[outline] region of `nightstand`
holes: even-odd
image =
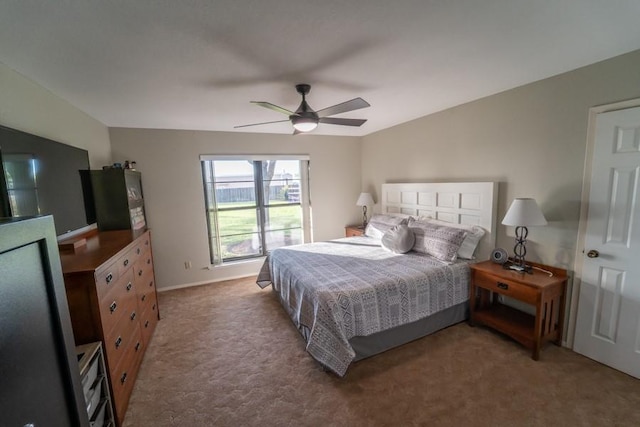
[[[507,335],[531,350],[533,360],[539,360],[541,346],[549,340],[560,346],[564,319],[564,301],[568,278],[566,270],[534,263],[527,263],[550,272],[553,276],[534,268],[531,274],[504,269],[502,265],[487,261],[471,265],[470,310],[469,325],[483,324]],[[531,305],[535,307],[535,315],[531,315],[503,304],[498,300],[498,295],[504,295]]]
[[[365,229],[363,226],[359,225],[350,225],[345,227],[345,235],[346,237],[359,236],[363,236],[364,234]]]

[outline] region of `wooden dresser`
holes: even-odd
[[[122,424],[140,364],[159,318],[159,314],[153,268],[150,231],[133,234],[130,230],[97,232],[86,238],[86,244],[68,250],[62,241],[61,260],[76,346],[100,340],[104,348],[108,379],[111,390],[116,421],[118,425]]]

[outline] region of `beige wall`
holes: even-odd
[[[199,154],[310,154],[310,183],[314,236],[315,241],[344,237],[344,225],[360,220],[360,210],[354,205],[360,190],[360,139],[351,137],[302,136],[194,131],[131,129],[111,128],[110,132],[114,161],[135,160],[143,178],[143,186],[149,226],[152,230],[155,269],[159,289],[202,283],[257,273],[262,262],[249,262],[209,269],[209,253],[202,179],[199,158]],[[184,268],[184,261],[191,261],[193,267],[188,270]]]
[[[105,126],[37,84],[0,64],[0,124],[87,149],[93,169],[117,160],[134,159],[143,173],[149,220],[153,233],[159,288],[224,279],[257,271],[257,262],[214,270],[202,270],[208,263],[208,251],[198,154],[295,153],[311,155],[311,185],[315,240],[323,240],[342,236],[344,224],[360,221],[359,209],[352,206],[361,188],[372,191],[377,201],[382,182],[414,181],[491,180],[500,182],[498,214],[500,221],[513,197],[536,197],[549,222],[549,226],[531,228],[528,242],[529,258],[572,269],[576,243],[588,113],[589,107],[640,97],[640,50],[622,56],[447,110],[360,138],[253,134],[215,132],[118,129],[107,130]],[[498,226],[498,245],[512,250],[514,229]],[[183,269],[186,260],[193,262],[192,270]]]
[[[498,223],[502,218],[514,197],[535,197],[550,224],[545,227],[533,227],[529,230],[528,259],[572,269],[576,245],[585,154],[588,111],[589,107],[640,97],[640,50],[631,53],[463,105],[363,137],[362,154],[362,186],[378,193],[383,182],[490,180],[499,182]],[[498,225],[497,244],[513,252],[514,228]]]
[[[52,93],[43,87],[26,78],[0,63],[0,124],[15,129],[88,150],[91,167],[98,168],[111,162],[111,151],[108,130],[106,126]]]
[[[210,270],[203,269],[208,263],[208,247],[199,159],[199,154],[309,154],[311,158],[311,186],[314,239],[319,240],[341,237],[344,232],[343,225],[360,221],[359,208],[355,207],[355,201],[360,191],[360,142],[358,138],[336,137],[274,135],[184,131],[112,129],[113,145],[107,127],[31,80],[0,64],[0,124],[88,150],[92,168],[97,169],[106,164],[127,159],[136,159],[142,172],[150,225],[153,229],[154,246],[159,288],[212,281],[256,273],[260,263],[251,262]],[[193,268],[185,271],[183,263],[188,260],[192,262]]]

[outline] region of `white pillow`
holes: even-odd
[[[485,235],[486,231],[482,227],[474,225],[458,224],[430,218],[426,218],[420,217],[419,220],[431,222],[438,225],[442,225],[450,227],[462,229],[468,232],[458,251],[458,257],[464,259],[474,259],[474,253],[481,239]]]
[[[454,262],[457,258],[457,253],[467,233],[466,231],[461,229],[435,224],[429,221],[421,221],[411,218],[408,225],[410,229],[414,231],[415,237],[415,242],[413,250],[431,255],[435,258],[448,263]]]
[[[412,230],[405,224],[400,224],[389,229],[383,236],[381,240],[381,244],[383,248],[392,252],[402,254],[409,252],[415,244],[415,236]]]
[[[392,228],[398,225],[403,224],[407,224],[407,218],[397,216],[388,214],[374,214],[368,223],[365,230],[365,235],[373,238],[381,239],[386,232]]]

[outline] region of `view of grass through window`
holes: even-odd
[[[269,251],[278,247],[303,243],[303,216],[301,201],[301,166],[307,162],[296,160],[214,160],[203,162],[203,173],[207,205],[210,242],[213,265],[216,260],[225,261],[266,255]]]

